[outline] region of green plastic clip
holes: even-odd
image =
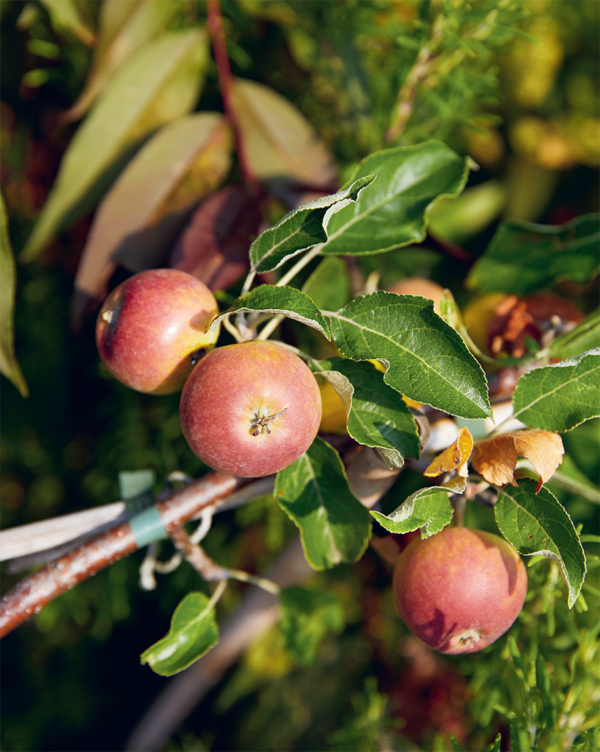
[[[125,501],[128,520],[138,548],[142,548],[155,541],[163,539],[168,537],[164,527],[160,513],[154,503],[152,491],[155,484],[155,473],[149,469],[144,471],[126,472],[119,473],[120,497]]]

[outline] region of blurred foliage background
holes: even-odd
[[[480,255],[502,216],[558,225],[598,207],[599,120],[599,3],[552,0],[455,2],[436,0],[316,0],[312,2],[241,0],[222,4],[233,74],[264,83],[295,104],[322,137],[345,176],[363,156],[388,144],[410,144],[436,136],[479,162],[464,196],[452,206],[440,202],[431,220],[435,236]],[[562,736],[547,736],[547,749],[590,748],[597,710],[597,569],[590,571],[584,605],[568,613],[562,585],[549,561],[532,562],[528,605],[511,634],[516,640],[500,640],[482,656],[441,658],[420,647],[397,619],[390,589],[390,568],[370,549],[356,566],[337,568],[317,578],[344,603],[346,626],[340,635],[326,638],[313,668],[296,667],[284,650],[278,630],[264,636],[210,693],[168,744],[168,750],[448,749],[450,732],[470,749],[482,749],[500,731],[507,740],[511,711],[533,724],[563,724]],[[16,352],[31,393],[25,401],[7,380],[2,383],[1,503],[3,529],[117,500],[119,471],[153,468],[161,481],[174,469],[197,475],[204,468],[186,447],[179,425],[178,396],[146,397],[121,386],[101,369],[94,343],[94,317],[88,316],[77,334],[68,329],[74,276],[93,216],[90,211],[63,232],[36,261],[18,266],[15,330]],[[187,591],[203,587],[186,564],[148,593],[137,587],[140,554],[118,563],[64,595],[2,642],[2,747],[7,750],[120,750],[136,720],[166,682],[139,664],[139,654],[167,630],[172,610]],[[76,0],[71,4],[1,0],[1,185],[8,209],[11,239],[17,258],[52,185],[64,150],[78,126],[63,119],[82,91],[90,70],[100,2]],[[264,569],[295,530],[280,510],[260,499],[245,508],[217,516],[206,544],[207,552],[232,567]],[[377,267],[387,278],[426,274],[452,287],[460,304],[469,298],[460,285],[465,270],[433,247],[403,251],[365,262],[365,272]],[[599,479],[599,434],[597,420],[564,435],[566,449],[591,481]],[[553,488],[583,533],[596,533],[598,508],[585,499]],[[203,2],[181,2],[160,31],[198,27],[206,22]],[[216,67],[211,60],[197,110],[222,111]],[[597,305],[597,281],[585,287],[565,284],[560,291],[587,312]],[[392,510],[416,485],[409,471],[402,474],[383,506]],[[425,47],[435,60],[412,92],[409,76]],[[223,616],[235,609],[244,587],[233,584],[219,607]],[[490,509],[471,509],[472,523],[494,530]],[[398,123],[395,106],[399,98],[409,104],[410,119]],[[2,572],[4,591],[22,576]],[[77,10],[75,20],[64,13],[66,5]],[[118,268],[112,286],[127,274]],[[227,182],[240,180],[235,166]]]

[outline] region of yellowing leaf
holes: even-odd
[[[14,347],[14,310],[16,281],[15,264],[9,237],[6,211],[3,197],[0,194],[0,370],[17,388],[23,397],[28,397],[28,388],[15,356]]]
[[[99,37],[94,53],[92,66],[84,88],[77,101],[64,116],[65,121],[69,122],[80,119],[125,60],[143,44],[157,37],[168,28],[173,18],[182,8],[181,0],[104,0],[100,6],[99,17]]]
[[[94,34],[83,17],[77,4],[74,0],[41,0],[41,2],[46,8],[51,18],[53,25],[61,29],[67,29],[86,45],[91,47],[95,41]]]
[[[564,450],[561,437],[554,432],[532,429],[509,433],[479,442],[474,447],[471,463],[474,469],[484,477],[489,483],[500,486],[509,483],[515,486],[514,471],[518,457],[524,457],[531,462],[540,476],[538,491],[542,484],[549,480],[562,461]]]
[[[314,187],[330,187],[336,183],[337,172],[331,155],[312,127],[300,112],[288,101],[272,89],[256,82],[236,79],[234,83],[234,99],[239,124],[247,149],[249,159],[258,177],[265,180],[280,177],[294,178],[299,182]]]
[[[188,210],[198,201],[213,191],[224,178],[229,170],[231,141],[228,127],[222,115],[214,113],[201,113],[181,117],[165,126],[153,136],[129,164],[104,199],[96,214],[76,277],[75,288],[89,298],[101,297],[118,260],[135,273],[163,263],[177,235]]]
[[[458,432],[458,436],[451,446],[434,459],[423,474],[428,477],[435,477],[451,471],[456,470],[459,476],[466,478],[468,473],[467,467],[467,463],[473,449],[473,439],[469,431],[466,427],[461,427]]]

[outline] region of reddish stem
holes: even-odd
[[[249,159],[238,121],[234,101],[232,75],[227,51],[220,4],[220,0],[207,0],[207,8],[208,16],[207,23],[213,47],[223,104],[227,120],[232,130],[241,170],[250,193],[257,196],[261,189],[258,179]]]
[[[6,635],[61,594],[113,563],[137,550],[137,545],[129,523],[125,522],[116,527],[89,540],[70,552],[51,562],[41,569],[27,576],[1,598],[0,605],[0,639]],[[181,525],[205,508],[228,496],[248,483],[251,479],[242,479],[219,473],[209,473],[191,485],[156,504],[167,534],[176,538],[181,535]]]

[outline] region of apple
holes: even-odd
[[[222,347],[212,351],[198,363],[186,383],[181,396],[180,416],[183,433],[193,452],[213,469],[242,477],[260,477],[274,473],[288,466],[306,451],[316,436],[321,418],[321,398],[316,380],[306,364],[293,353],[274,343],[255,340]]]
[[[440,304],[444,293],[444,289],[436,283],[428,279],[416,277],[411,277],[400,280],[388,288],[390,292],[403,295],[413,295],[428,298],[434,301],[434,312],[440,315]]]
[[[119,285],[106,299],[99,314],[96,327],[96,342],[101,359],[114,377],[134,390],[151,394],[168,394],[180,390],[197,361],[215,345],[219,331],[209,331],[209,325],[218,312],[218,306],[213,294],[200,280],[184,272],[170,269],[155,269],[136,274]]]
[[[408,628],[432,649],[445,654],[471,653],[485,648],[509,629],[522,609],[527,589],[526,569],[518,553],[503,539],[495,535],[462,527],[446,527],[439,533],[424,540],[414,540],[401,554],[395,568],[393,587],[395,603],[400,616]]]

